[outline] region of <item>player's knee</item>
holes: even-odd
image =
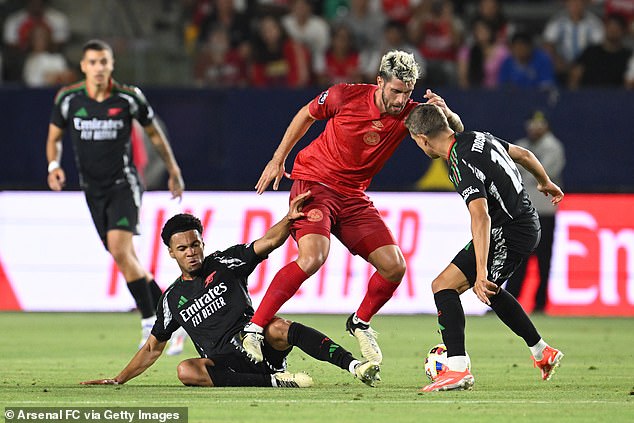
[[[400,259],[396,257],[391,259],[384,263],[382,267],[379,269],[379,273],[386,279],[392,282],[396,283],[400,283],[406,272],[406,264],[404,259]]]
[[[309,255],[300,257],[297,259],[297,263],[300,268],[310,276],[317,272],[324,263],[327,257],[327,255],[319,253]]]
[[[292,322],[288,320],[276,317],[266,326],[265,333],[266,340],[274,349],[282,351],[287,349],[291,346],[288,342],[288,333],[290,325]]]
[[[195,359],[188,359],[181,362],[177,367],[177,372],[178,378],[185,386],[211,386],[210,379],[205,367],[196,363]]]
[[[431,285],[432,289],[432,291],[434,294],[445,289],[450,289],[450,287],[447,280],[441,277],[438,277],[433,280]]]

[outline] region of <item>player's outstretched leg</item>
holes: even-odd
[[[359,344],[361,352],[364,358],[370,362],[378,364],[382,363],[382,353],[377,341],[378,334],[370,327],[369,323],[361,321],[356,315],[356,313],[351,314],[346,321],[346,330],[350,335],[355,337]]]

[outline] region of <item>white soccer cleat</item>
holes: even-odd
[[[365,359],[376,364],[380,364],[382,361],[382,353],[377,341],[378,334],[367,324],[353,321],[354,313],[346,320],[346,329],[350,334],[356,338],[359,344],[361,353]]]
[[[236,348],[238,350],[243,353],[251,360],[257,363],[262,362],[263,360],[262,346],[264,338],[263,334],[256,332],[249,332],[242,330],[231,338],[231,342]]]
[[[355,377],[361,381],[365,384],[371,387],[375,387],[377,382],[381,380],[379,372],[380,372],[380,366],[376,363],[366,361],[357,364],[354,369],[355,373]]]
[[[140,340],[138,348],[141,349],[146,343],[148,339],[151,334],[151,331],[154,325],[154,321],[152,320],[151,322],[151,318],[146,318],[148,319],[142,319],[141,326],[141,340]]]
[[[312,377],[305,373],[300,372],[298,373],[280,372],[282,373],[275,373],[273,376],[277,387],[284,388],[307,388],[313,386],[314,383]]]
[[[169,346],[167,350],[166,349],[166,354],[172,356],[181,354],[183,352],[186,339],[187,339],[187,333],[183,327],[179,327],[172,335],[169,342]]]

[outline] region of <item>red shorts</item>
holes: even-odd
[[[352,197],[344,195],[320,183],[295,179],[290,192],[290,199],[310,189],[311,195],[304,204],[302,211],[305,213],[305,218],[296,220],[291,227],[291,234],[296,241],[306,234],[320,234],[329,238],[332,232],[352,254],[359,255],[367,260],[369,254],[378,248],[387,245],[397,245],[394,237],[384,222],[380,214],[366,194]]]

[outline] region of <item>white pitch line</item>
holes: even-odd
[[[376,398],[365,400],[360,399],[348,400],[291,399],[246,399],[242,400],[230,399],[214,400],[210,398],[208,402],[216,404],[230,403],[235,404],[242,403],[246,404],[255,403],[280,404],[294,403],[303,404],[309,403],[318,404],[362,404],[366,403],[375,404],[472,404],[626,404],[634,406],[634,404],[626,401],[600,400],[575,400],[569,401],[559,400],[555,401],[533,400],[467,400],[463,399],[449,400],[432,399],[424,398],[417,400],[381,400]],[[154,407],[158,405],[145,401],[139,401],[131,400],[122,405],[118,404],[113,405],[113,401],[74,401],[71,403],[58,403],[54,402],[55,406],[69,407],[84,404],[108,404],[109,407],[128,407],[128,404],[142,405],[148,407]],[[43,404],[46,402],[40,401],[19,401],[5,406],[10,408],[26,404]],[[164,405],[162,402],[161,407],[181,407],[179,406]]]

